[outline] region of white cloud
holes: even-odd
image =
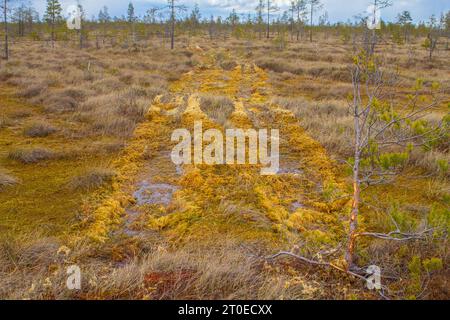
[[[385,9],[382,14],[385,20],[394,20],[398,13],[404,10],[409,10],[416,22],[428,19],[433,14],[437,15],[444,11],[450,10],[450,1],[446,0],[393,0],[395,6]],[[232,9],[236,9],[238,13],[253,13],[259,0],[199,0],[195,1],[185,0],[178,1],[190,8],[197,2],[205,16],[211,14],[226,16]],[[352,20],[354,16],[365,11],[366,7],[371,3],[371,0],[322,0],[325,9],[328,13],[330,20],[334,22]],[[96,16],[101,8],[106,5],[109,9],[111,16],[118,16],[125,15],[128,4],[128,0],[80,0],[87,13],[88,17]],[[136,10],[139,15],[143,15],[148,8],[155,7],[161,7],[167,4],[167,0],[133,0]],[[33,0],[31,1],[41,14],[45,11],[45,0]],[[288,8],[290,0],[275,0],[276,4],[283,10]],[[64,8],[72,4],[76,3],[76,0],[60,0]]]

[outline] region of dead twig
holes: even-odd
[[[273,260],[279,257],[283,256],[287,256],[292,257],[305,263],[318,266],[329,267],[360,279],[366,281],[366,278],[362,275],[356,273],[345,269],[335,265],[329,262],[323,262],[310,259],[307,258],[302,256],[297,255],[291,252],[282,251],[274,255],[270,256],[265,259],[269,260]]]

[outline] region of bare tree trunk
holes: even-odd
[[[375,54],[375,50],[377,42],[377,38],[376,31],[374,28],[372,31],[371,43],[370,50],[370,55],[374,55]]]
[[[361,128],[360,110],[359,106],[360,102],[360,70],[358,67],[353,76],[354,98],[353,104],[355,136],[354,156],[353,175],[353,198],[349,229],[347,249],[346,251],[345,258],[347,265],[347,269],[350,270],[354,265],[357,233],[358,229],[358,220],[361,188],[360,171],[361,151],[362,135]]]
[[[7,0],[4,0],[4,23],[5,41],[5,59],[8,60],[9,58],[9,46],[8,31],[7,12]]]
[[[268,0],[267,5],[267,39],[270,39],[270,1]]]
[[[174,1],[172,0],[171,5],[171,48],[173,51],[174,47],[174,42],[175,24],[175,12]]]
[[[83,31],[82,33],[83,29],[82,23],[80,20],[80,27],[78,31],[79,35],[79,45],[80,51],[83,47]]]
[[[358,221],[360,198],[360,183],[359,172],[360,162],[359,147],[356,147],[355,158],[355,163],[353,169],[353,200],[350,221],[349,235],[347,249],[345,257],[348,269],[350,270],[354,265],[356,244],[357,233],[358,227]],[[359,118],[355,118],[355,125],[359,126]],[[357,130],[357,136],[359,140],[359,130]]]
[[[55,22],[53,19],[51,27],[51,42],[52,48],[54,48],[55,36]]]
[[[292,8],[291,17],[291,41],[293,41],[294,37],[294,24],[295,26],[294,17],[294,8]]]
[[[312,4],[311,3],[311,8],[310,23],[310,42],[313,42],[313,29],[312,31],[313,27],[313,9],[314,9]]]

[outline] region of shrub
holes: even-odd
[[[442,259],[434,257],[433,258],[427,259],[423,261],[423,265],[425,270],[429,273],[430,273],[444,269],[443,268],[443,264]]]

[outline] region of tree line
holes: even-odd
[[[314,32],[326,31],[326,34],[333,34],[341,38],[343,42],[350,42],[358,31],[368,31],[366,25],[368,17],[359,17],[352,21],[333,23],[329,21],[326,9],[320,0],[299,0],[291,1],[289,8],[283,11],[270,0],[260,0],[253,13],[239,14],[233,9],[228,16],[203,16],[197,3],[190,10],[178,0],[168,0],[167,5],[149,8],[143,15],[138,16],[131,1],[122,16],[111,16],[108,7],[104,6],[97,15],[88,17],[83,9],[82,4],[77,2],[82,14],[82,29],[75,32],[67,29],[62,7],[59,0],[47,0],[46,10],[42,18],[32,5],[20,0],[2,0],[4,56],[7,60],[9,55],[8,46],[9,38],[28,38],[34,40],[43,40],[51,42],[68,40],[73,34],[77,34],[80,42],[80,47],[90,39],[95,39],[98,47],[108,39],[113,42],[117,41],[128,42],[133,45],[140,40],[156,36],[169,41],[172,49],[174,48],[176,35],[198,36],[206,35],[212,40],[232,37],[239,39],[273,39],[281,42],[281,48],[286,41],[314,41]],[[409,10],[399,13],[396,22],[381,22],[381,30],[372,30],[369,41],[373,45],[380,37],[388,38],[399,44],[408,43],[414,37],[427,37],[424,45],[430,52],[431,57],[440,37],[446,38],[447,49],[450,26],[450,12],[444,13],[439,17],[433,16],[428,21],[415,24]],[[390,5],[390,1],[380,0],[372,0],[379,8]]]

